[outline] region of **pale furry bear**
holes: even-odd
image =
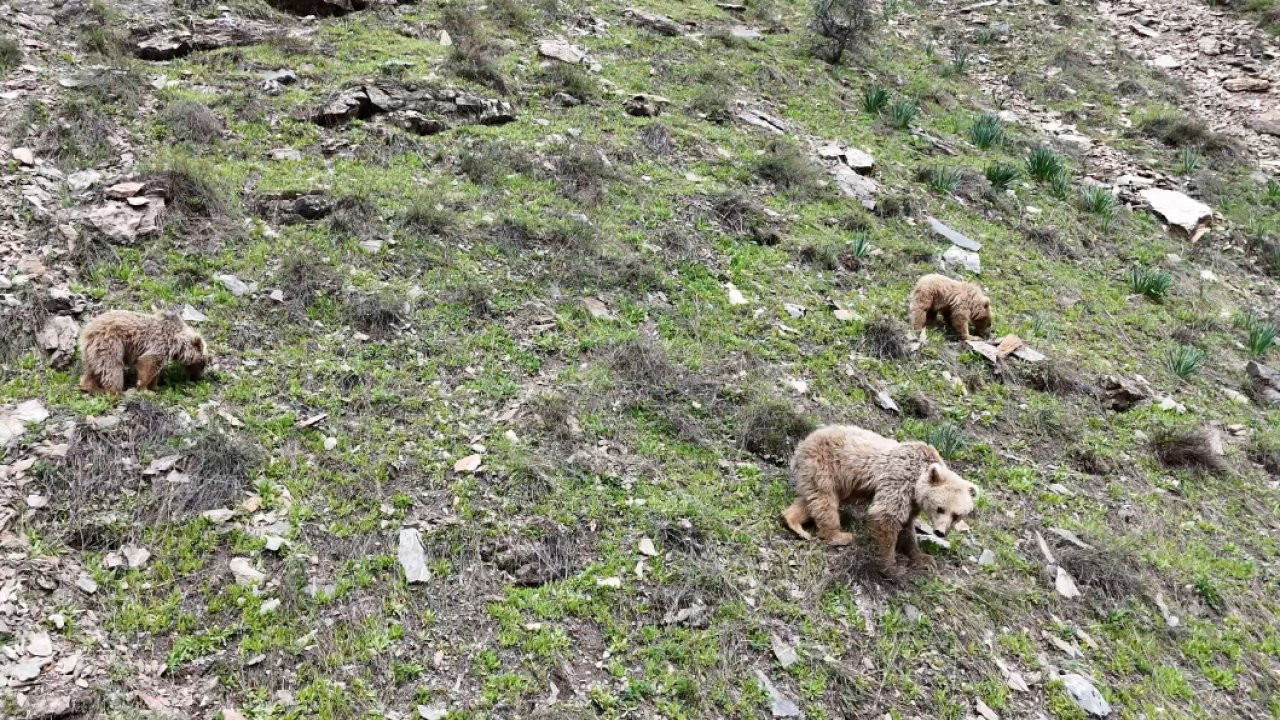
[[[990,300],[977,285],[952,279],[939,274],[929,274],[920,278],[915,285],[910,296],[909,307],[912,329],[924,338],[926,326],[932,324],[940,314],[962,340],[971,340],[969,328],[971,322],[977,334],[984,336],[989,333],[991,325]]]
[[[81,389],[90,392],[122,393],[124,389],[126,369],[135,366],[137,378],[136,387],[141,390],[152,390],[165,367],[171,363],[182,365],[189,380],[199,380],[208,362],[204,340],[198,332],[186,324],[178,314],[168,311],[149,315],[130,311],[110,311],[91,320],[81,332],[79,343],[83,373],[80,382]]]
[[[851,502],[867,503],[871,534],[885,574],[897,577],[906,571],[897,564],[896,552],[904,552],[914,566],[931,564],[932,560],[919,549],[912,520],[923,511],[938,536],[945,536],[955,523],[972,514],[979,489],[948,468],[935,448],[920,442],[901,443],[868,430],[849,425],[831,425],[817,429],[798,444],[790,464],[797,500],[781,514],[786,525],[800,537],[811,539],[802,525],[813,519],[819,537],[834,546],[849,545],[854,537],[840,528],[840,505]]]

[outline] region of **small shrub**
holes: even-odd
[[[1004,130],[1002,122],[998,116],[990,114],[984,114],[971,125],[969,135],[971,142],[980,149],[988,149],[1003,142],[1004,138]]]
[[[1196,347],[1183,345],[1177,345],[1166,350],[1164,358],[1166,367],[1175,375],[1181,379],[1186,380],[1203,366],[1208,357],[1207,352]]]
[[[1216,612],[1221,613],[1225,608],[1225,602],[1221,593],[1208,575],[1200,574],[1194,581],[1193,586],[1197,593],[1209,608]]]
[[[704,116],[709,121],[719,124],[727,123],[733,116],[733,99],[730,93],[722,87],[703,84],[699,89],[691,101],[691,108],[697,113]]]
[[[1066,170],[1065,165],[1061,157],[1051,149],[1046,147],[1037,147],[1030,152],[1025,163],[1025,169],[1029,177],[1039,182],[1046,183],[1050,182],[1057,176],[1064,174]]]
[[[812,26],[815,33],[826,41],[818,48],[818,55],[831,64],[839,64],[846,53],[853,54],[858,52],[860,48],[867,45],[867,39],[872,27],[872,15],[867,0],[816,0],[813,7],[813,19]]]
[[[981,46],[988,46],[995,38],[995,32],[989,27],[985,26],[981,26],[974,32],[974,42]]]
[[[1196,148],[1188,147],[1180,150],[1176,167],[1176,171],[1182,175],[1189,175],[1193,174],[1199,169],[1201,162],[1201,154]]]
[[[504,94],[508,92],[508,87],[495,58],[491,56],[486,48],[466,43],[456,44],[449,60],[449,66],[456,75]]]
[[[387,337],[395,327],[404,321],[404,303],[389,295],[377,294],[375,295],[362,295],[347,304],[344,312],[347,322],[357,329],[375,338]]]
[[[1128,273],[1128,282],[1131,289],[1134,293],[1144,296],[1153,301],[1162,302],[1169,292],[1172,286],[1172,278],[1170,274],[1158,269],[1148,269],[1142,270],[1134,268]]]
[[[204,104],[189,100],[179,100],[169,104],[163,111],[162,120],[169,135],[178,140],[198,145],[206,145],[218,139],[223,134],[223,124],[221,119]]]
[[[173,156],[143,177],[152,189],[164,197],[166,204],[166,218],[183,223],[194,220],[201,221],[212,221],[225,216],[231,209],[227,191],[214,165],[204,160],[185,156]]]
[[[952,195],[959,186],[962,177],[958,169],[952,168],[935,167],[923,171],[918,175],[934,192],[944,195]]]
[[[877,320],[869,323],[863,330],[861,343],[866,352],[874,357],[885,360],[892,360],[906,358],[910,353],[906,329],[894,322],[886,320]]]
[[[0,38],[0,69],[7,70],[11,69],[20,65],[23,59],[23,55],[21,47],[17,41],[11,38]]]
[[[598,83],[595,77],[580,67],[557,62],[550,65],[543,74],[543,79],[551,89],[551,94],[558,92],[564,92],[582,102],[588,102],[597,97],[599,93]]]
[[[888,89],[880,85],[874,85],[866,90],[863,95],[863,109],[866,113],[877,116],[884,112],[891,100],[891,93]]]
[[[534,16],[528,5],[517,0],[492,0],[489,4],[495,18],[502,27],[515,30],[527,30],[532,25]]]
[[[1237,142],[1228,137],[1211,131],[1202,122],[1180,114],[1172,113],[1163,113],[1144,119],[1138,124],[1138,131],[1147,136],[1157,140],[1169,147],[1179,149],[1190,149],[1222,158],[1229,158],[1238,154],[1240,149]]]
[[[1280,182],[1274,179],[1268,179],[1264,192],[1264,199],[1270,204],[1276,206],[1280,206]]]
[[[757,162],[755,170],[757,175],[763,179],[772,183],[780,188],[793,191],[809,188],[817,182],[818,170],[808,156],[795,144],[780,140],[773,140],[769,144],[764,155]]]
[[[1002,163],[994,163],[987,166],[985,170],[985,175],[992,187],[998,190],[1007,190],[1018,177],[1020,173],[1019,169],[1015,166]]]
[[[570,196],[583,202],[594,204],[603,196],[606,181],[616,177],[616,172],[600,153],[591,148],[578,148],[569,152],[558,159],[555,166],[555,172],[563,190]]]
[[[891,104],[889,108],[890,119],[893,127],[900,130],[909,130],[918,112],[919,109],[917,104],[914,100],[904,99],[899,99]]]

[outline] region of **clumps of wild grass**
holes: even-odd
[[[861,337],[861,346],[868,355],[884,360],[894,360],[906,358],[910,353],[906,329],[894,321],[881,319],[868,323],[863,330]]]
[[[544,82],[550,90],[549,94],[560,92],[566,93],[579,102],[587,103],[595,99],[599,94],[599,84],[594,76],[584,70],[580,67],[557,62],[547,67],[542,76]]]
[[[98,165],[114,157],[116,152],[109,140],[116,126],[102,104],[88,97],[74,97],[59,104],[52,112],[44,106],[36,103],[29,105],[18,123],[14,136],[27,136],[39,155],[52,159],[59,165],[68,168],[83,168]]]
[[[447,66],[458,76],[505,94],[508,90],[508,85],[495,57],[491,41],[479,22],[480,13],[473,8],[452,5],[444,10],[442,25],[454,41]]]
[[[1169,147],[1180,150],[1190,150],[1225,159],[1235,157],[1240,151],[1238,144],[1229,137],[1211,131],[1203,122],[1178,113],[1170,113],[1158,114],[1140,121],[1137,131],[1146,136],[1156,140]]]
[[[919,111],[919,107],[916,101],[910,99],[902,98],[891,103],[888,109],[888,115],[892,126],[896,129],[904,131],[909,130]]]
[[[347,323],[374,338],[385,338],[404,322],[406,311],[405,304],[402,300],[387,293],[376,293],[372,294],[362,294],[347,302],[343,309]]]
[[[1243,311],[1236,314],[1233,320],[1236,327],[1244,331],[1246,335],[1246,347],[1252,356],[1259,358],[1263,357],[1276,345],[1278,329],[1275,323],[1253,312]]]
[[[862,105],[864,112],[874,116],[880,116],[888,107],[892,97],[889,89],[879,84],[870,87],[864,91]]]
[[[935,193],[949,196],[954,194],[960,185],[962,177],[959,169],[946,167],[932,167],[922,169],[917,172],[916,179],[924,183]]]
[[[156,520],[162,522],[182,519],[216,508],[233,506],[251,484],[252,474],[261,463],[263,453],[247,438],[210,429],[198,432],[195,441],[181,451],[184,472],[191,478],[190,482],[174,485],[161,476],[152,484],[156,491],[154,512]]]
[[[455,225],[456,217],[452,211],[435,201],[434,197],[428,194],[419,194],[409,199],[401,213],[399,224],[402,230],[412,235],[427,236],[436,236],[443,235]]]
[[[1145,297],[1155,302],[1163,302],[1172,288],[1172,277],[1169,273],[1159,269],[1153,268],[1142,269],[1135,268],[1130,270],[1127,276],[1127,281],[1132,292]]]
[[[1204,365],[1208,357],[1207,352],[1197,347],[1185,345],[1177,345],[1166,349],[1164,356],[1164,362],[1167,369],[1182,380],[1186,381]]]
[[[1102,219],[1104,229],[1108,228],[1119,215],[1119,204],[1114,196],[1108,188],[1100,186],[1087,186],[1080,191],[1080,206],[1086,211]]]
[[[297,309],[297,314],[302,315],[322,298],[334,296],[341,286],[340,279],[331,267],[323,264],[311,254],[296,253],[284,258],[279,273],[280,285],[287,289],[286,302]]]
[[[556,393],[544,393],[531,398],[527,405],[530,422],[545,435],[562,442],[567,442],[573,439],[574,435],[582,433],[579,428],[575,434],[576,422],[573,418],[573,410],[570,402],[564,395]]]
[[[1025,170],[1028,176],[1039,183],[1050,183],[1056,178],[1066,174],[1066,165],[1061,156],[1049,148],[1041,146],[1033,149],[1028,155],[1025,162]]]
[[[993,188],[997,190],[1002,191],[1009,189],[1014,181],[1019,177],[1020,171],[1016,166],[1004,163],[991,163],[985,168],[984,175]]]
[[[962,429],[950,423],[927,422],[904,424],[912,436],[936,449],[943,458],[949,460],[956,458],[969,444],[969,439]]]
[[[971,142],[980,149],[988,149],[1004,142],[1004,129],[1002,121],[996,114],[984,114],[975,120],[969,129],[969,137]]]
[[[1169,469],[1185,469],[1213,473],[1220,473],[1226,471],[1226,463],[1216,447],[1212,430],[1208,428],[1200,428],[1191,430],[1163,428],[1153,433],[1149,442],[1149,450],[1160,465]]]
[[[957,46],[952,49],[951,59],[946,68],[946,74],[953,75],[962,75],[967,71],[970,54],[968,50],[962,46]]]
[[[818,427],[812,419],[796,410],[791,404],[779,400],[767,399],[752,403],[744,409],[738,420],[740,431],[739,443],[742,448],[761,457],[778,462],[785,461],[797,443]]]
[[[703,441],[706,435],[704,424],[691,413],[691,406],[701,406],[705,412],[716,404],[720,388],[718,384],[675,363],[658,340],[641,336],[628,339],[613,346],[607,351],[607,361],[614,384],[614,396],[626,406],[656,411],[675,437],[691,441]]]
[[[757,160],[755,168],[756,175],[781,189],[796,193],[812,190],[817,183],[820,172],[808,155],[798,146],[791,142],[775,139],[766,148],[764,155]]]
[[[872,28],[873,15],[868,0],[815,0],[813,7],[812,29],[821,40],[814,53],[830,64],[839,64],[846,54],[856,54],[860,48],[868,46],[867,40]]]
[[[872,249],[869,240],[864,236],[856,236],[848,243],[836,242],[813,243],[802,248],[800,252],[801,259],[828,271],[836,271],[841,269],[852,272],[860,271],[870,254]]]
[[[161,113],[161,120],[169,136],[179,141],[199,145],[207,145],[220,138],[224,130],[223,122],[212,110],[202,103],[190,100],[178,100],[169,104]]]
[[[1144,579],[1147,575],[1146,567],[1138,557],[1129,553],[1095,548],[1083,548],[1073,545],[1060,544],[1052,550],[1058,562],[1070,575],[1079,587],[1091,596],[1100,595],[1113,602],[1121,602],[1131,597],[1140,596],[1144,587]]]
[[[1175,166],[1175,170],[1178,174],[1186,176],[1194,174],[1200,167],[1202,159],[1200,151],[1192,147],[1189,147],[1180,149]]]
[[[1275,207],[1280,207],[1280,182],[1275,179],[1268,179],[1264,188],[1263,195],[1264,201]]]
[[[530,29],[534,21],[534,12],[530,9],[529,5],[518,0],[490,0],[489,5],[492,15],[500,26],[506,29],[524,31]]]
[[[0,39],[0,70],[9,70],[20,65],[23,59],[23,55],[21,47],[17,41],[12,38],[6,37]]]
[[[1046,361],[1018,371],[1021,382],[1038,391],[1061,397],[1090,394],[1090,385],[1083,380],[1076,370],[1059,361]]]

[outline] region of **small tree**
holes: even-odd
[[[819,55],[829,63],[838,64],[846,53],[857,54],[865,36],[871,29],[872,17],[867,0],[816,0],[814,6],[813,31],[826,40],[819,48]]]

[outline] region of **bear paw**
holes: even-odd
[[[827,544],[833,546],[847,546],[852,544],[854,540],[854,536],[850,533],[844,532],[840,532],[831,535],[825,538],[824,539]]]

